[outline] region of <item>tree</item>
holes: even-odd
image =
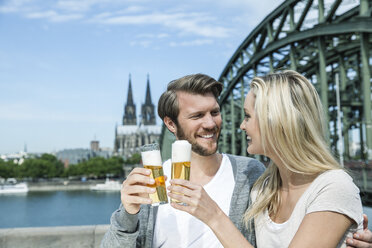
[[[64,176],[79,176],[98,177],[102,178],[109,174],[116,176],[123,176],[123,170],[122,168],[123,164],[123,159],[119,157],[112,157],[107,159],[100,157],[94,157],[87,161],[84,161],[75,165],[72,165],[65,171]]]
[[[30,177],[34,179],[39,178],[50,178],[62,176],[64,169],[62,162],[58,161],[56,157],[50,154],[44,154],[39,158],[35,158],[25,159],[25,160],[19,167],[19,177]]]
[[[0,177],[5,178],[10,178],[17,177],[18,165],[12,161],[8,161],[6,162],[1,159],[0,160]]]
[[[125,164],[129,164],[133,165],[135,164],[139,164],[141,160],[141,155],[138,153],[133,154],[130,158],[128,158],[125,162]]]

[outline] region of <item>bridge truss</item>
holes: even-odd
[[[220,141],[220,151],[226,153],[245,155],[247,146],[245,133],[239,129],[240,124],[244,117],[243,106],[245,96],[249,88],[249,84],[253,77],[263,75],[276,70],[291,69],[298,71],[311,81],[319,92],[327,116],[329,141],[333,151],[339,155],[338,143],[339,139],[337,133],[336,74],[338,74],[342,122],[342,133],[344,148],[344,156],[346,160],[351,159],[350,148],[355,137],[360,140],[361,151],[360,158],[364,160],[372,160],[371,88],[372,40],[372,0],[287,0],[266,17],[248,36],[242,43],[228,62],[219,79],[225,86],[220,99],[223,121],[223,126]]]

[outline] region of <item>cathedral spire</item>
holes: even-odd
[[[129,79],[128,90],[127,101],[124,108],[123,125],[135,125],[137,124],[136,113],[136,107],[133,101],[132,89],[131,82],[131,76],[129,73]]]
[[[150,85],[149,74],[147,74],[147,85],[145,102],[141,107],[141,116],[142,118],[141,123],[143,123],[145,125],[156,125],[156,122],[154,110],[154,105],[152,102],[151,98]]]
[[[146,95],[145,104],[147,105],[151,105],[152,103],[151,97],[150,86],[149,78],[149,74],[147,74],[147,82]]]
[[[129,83],[128,90],[127,101],[127,105],[134,105],[133,100],[132,92],[131,79],[131,74],[129,74]]]

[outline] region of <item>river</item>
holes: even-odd
[[[117,209],[120,203],[120,192],[96,192],[87,190],[81,191],[63,191],[41,192],[32,192],[22,195],[0,195],[0,228],[27,227],[62,226],[79,225],[86,225],[109,224],[112,212]],[[368,229],[372,229],[372,207],[364,207],[364,211],[367,215],[370,221]]]
[[[23,227],[61,226],[78,225],[86,225],[109,224],[112,212],[117,209],[120,203],[120,192],[98,192],[86,190],[82,191],[62,191],[40,192],[29,192],[24,195],[0,195],[0,228]]]

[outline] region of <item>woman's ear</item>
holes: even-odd
[[[168,117],[166,116],[163,121],[166,126],[170,132],[172,132],[175,136],[177,129],[175,123]]]

